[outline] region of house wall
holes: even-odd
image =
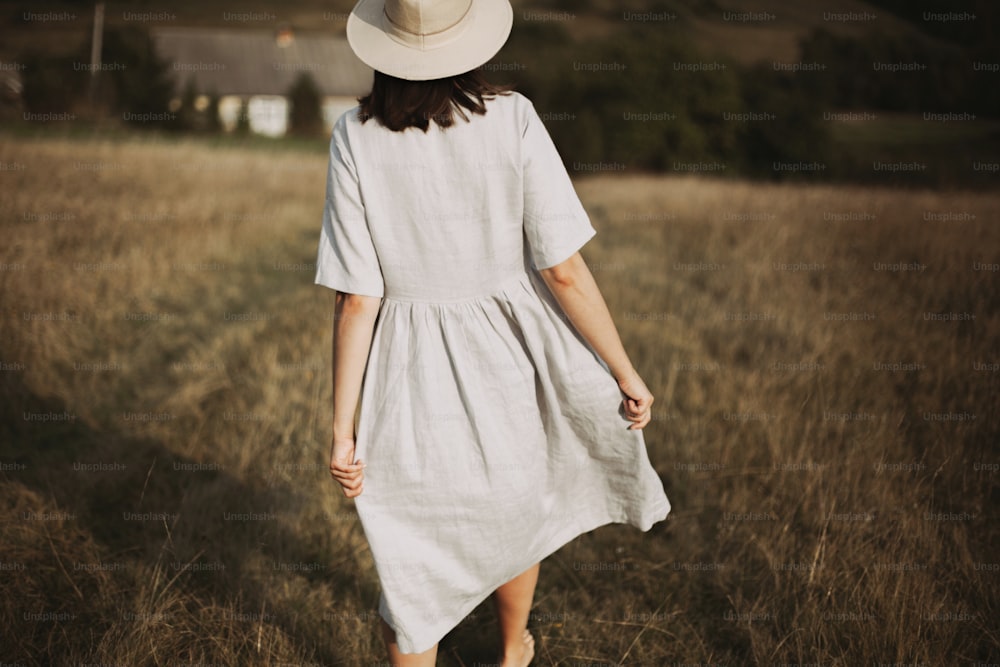
[[[248,97],[247,110],[250,131],[267,136],[277,137],[284,136],[289,128],[289,115],[291,108],[289,101],[283,96],[257,95]],[[321,101],[321,111],[325,133],[329,136],[337,119],[345,112],[357,105],[357,98],[348,96],[324,96]],[[232,133],[238,126],[244,98],[238,95],[227,95],[220,97],[218,104],[219,119],[223,130]]]
[[[338,118],[345,112],[358,104],[356,97],[342,96],[326,96],[322,98],[322,114],[327,136],[331,133],[334,125]]]

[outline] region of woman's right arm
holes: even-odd
[[[633,422],[629,429],[641,429],[651,420],[650,407],[654,398],[634,368],[624,348],[606,303],[590,271],[579,252],[575,252],[571,257],[557,265],[539,270],[540,275],[576,329],[606,363],[627,398],[623,401],[627,418]]]

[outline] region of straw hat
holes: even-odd
[[[360,0],[347,19],[347,39],[354,52],[361,60],[374,69],[398,78],[413,80],[426,80],[448,77],[477,68],[495,55],[507,40],[512,26],[513,10],[508,0]]]

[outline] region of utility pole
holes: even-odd
[[[92,41],[90,73],[89,88],[89,100],[92,108],[96,101],[99,76],[102,64],[101,57],[103,33],[104,11],[104,1],[96,2],[95,8]]]

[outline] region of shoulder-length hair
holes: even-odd
[[[372,89],[369,94],[358,98],[360,104],[359,117],[362,124],[373,117],[390,130],[402,131],[410,127],[417,127],[426,133],[432,120],[443,128],[453,126],[456,111],[462,119],[469,120],[466,111],[481,115],[486,113],[485,101],[499,95],[508,95],[514,86],[493,84],[487,81],[477,69],[446,78],[418,81],[405,80],[375,70]]]

